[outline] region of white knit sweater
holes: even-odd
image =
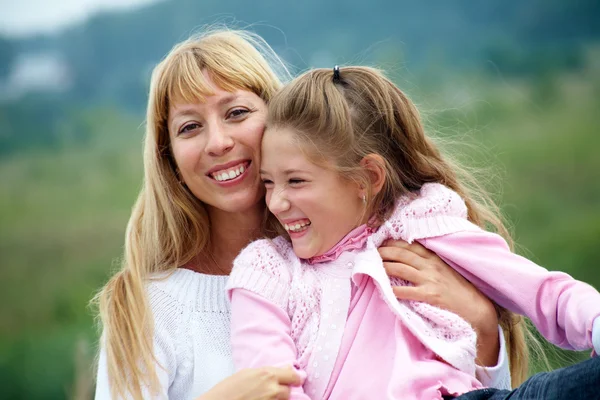
[[[154,316],[154,351],[157,359],[164,369],[157,368],[161,389],[160,395],[153,398],[176,400],[194,399],[207,391],[219,382],[234,372],[230,344],[230,310],[225,291],[225,285],[228,277],[201,274],[185,269],[177,269],[171,276],[163,280],[154,281],[148,285],[149,302]],[[96,392],[96,399],[110,399],[105,352],[101,349],[99,361]],[[153,397],[144,392],[144,399]]]
[[[154,350],[156,359],[164,369],[157,367],[162,392],[157,396],[151,396],[144,391],[144,399],[157,398],[155,399],[187,400],[195,399],[234,372],[230,344],[230,310],[225,290],[228,276],[215,276],[202,274],[183,269],[178,269],[166,279],[151,282],[148,286],[148,293],[150,305],[154,318]],[[499,364],[479,377],[486,387],[510,388],[510,377],[502,334]],[[107,373],[106,355],[102,348],[100,352],[95,399],[100,400],[111,399]]]

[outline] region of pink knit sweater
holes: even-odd
[[[234,362],[238,368],[292,362],[308,376],[303,389],[314,398],[343,398],[343,387],[336,390],[335,385],[348,386],[362,378],[357,372],[374,359],[387,370],[404,372],[404,377],[396,375],[398,384],[389,386],[394,375],[374,371],[367,379],[371,382],[367,398],[441,398],[442,394],[459,394],[482,386],[475,378],[476,335],[470,326],[457,315],[424,303],[396,300],[390,285],[406,285],[401,281],[389,281],[376,248],[386,239],[420,240],[478,286],[500,305],[529,316],[544,335],[556,344],[569,348],[582,349],[591,347],[591,327],[593,319],[600,315],[600,297],[594,289],[561,273],[551,273],[510,252],[504,241],[468,222],[466,206],[457,194],[439,184],[425,184],[417,196],[407,196],[399,200],[392,217],[367,239],[364,248],[347,252],[331,262],[311,264],[296,257],[290,244],[282,238],[258,241],[249,245],[236,259],[228,287],[232,299],[232,326]],[[235,300],[254,301],[243,293],[247,291],[256,294],[279,311],[250,308],[255,315],[248,315],[248,309]],[[236,340],[253,321],[261,321],[259,337],[272,339],[249,346],[247,340]],[[387,327],[394,333],[379,348],[369,341],[379,335],[378,327]],[[288,341],[292,354],[282,354],[280,343]],[[352,285],[359,289],[360,299],[352,295]],[[357,389],[366,386],[356,383]],[[583,304],[590,305],[584,312]]]

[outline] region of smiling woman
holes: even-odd
[[[169,132],[173,156],[177,163],[177,172],[193,195],[205,204],[209,213],[214,217],[221,212],[245,211],[251,208],[256,208],[263,195],[258,170],[259,151],[266,120],[266,104],[259,96],[252,92],[241,90],[230,92],[221,89],[216,85],[208,72],[202,71],[203,83],[210,93],[202,103],[186,104],[175,99],[169,110]]]

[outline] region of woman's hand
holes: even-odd
[[[487,366],[496,365],[499,351],[498,324],[497,312],[493,303],[474,286],[435,254],[416,242],[409,244],[403,241],[388,241],[378,249],[383,261],[388,275],[411,282],[415,286],[399,286],[393,287],[394,293],[398,299],[421,301],[453,312],[471,324],[478,336],[478,363]]]
[[[233,400],[286,400],[290,398],[291,386],[299,386],[302,382],[300,377],[296,371],[291,367],[282,368],[268,367],[262,368],[246,369],[240,371],[225,379],[215,386],[208,392],[201,396],[196,400],[220,400],[224,399]]]

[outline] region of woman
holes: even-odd
[[[286,68],[261,38],[246,32],[219,31],[186,41],[175,47],[153,72],[149,98],[144,156],[144,184],[127,227],[125,257],[122,270],[114,275],[98,296],[103,327],[96,398],[131,398],[287,399],[290,386],[300,382],[291,368],[271,368],[243,371],[228,377],[233,371],[229,342],[229,311],[224,288],[234,258],[250,241],[271,233],[261,227],[265,211],[263,186],[259,179],[260,145],[266,117],[266,104],[287,77]],[[380,250],[390,274],[401,278],[401,263],[419,270],[421,278],[410,291],[397,292],[399,296],[426,301],[458,313],[478,331],[481,366],[498,365],[499,370],[480,371],[480,380],[492,379],[491,387],[507,377],[505,356],[498,357],[502,336],[498,334],[498,320],[493,304],[434,255],[418,245],[395,243]],[[513,343],[523,339],[519,334],[520,325],[505,324],[505,332]],[[461,293],[460,297],[450,298],[449,293]]]

